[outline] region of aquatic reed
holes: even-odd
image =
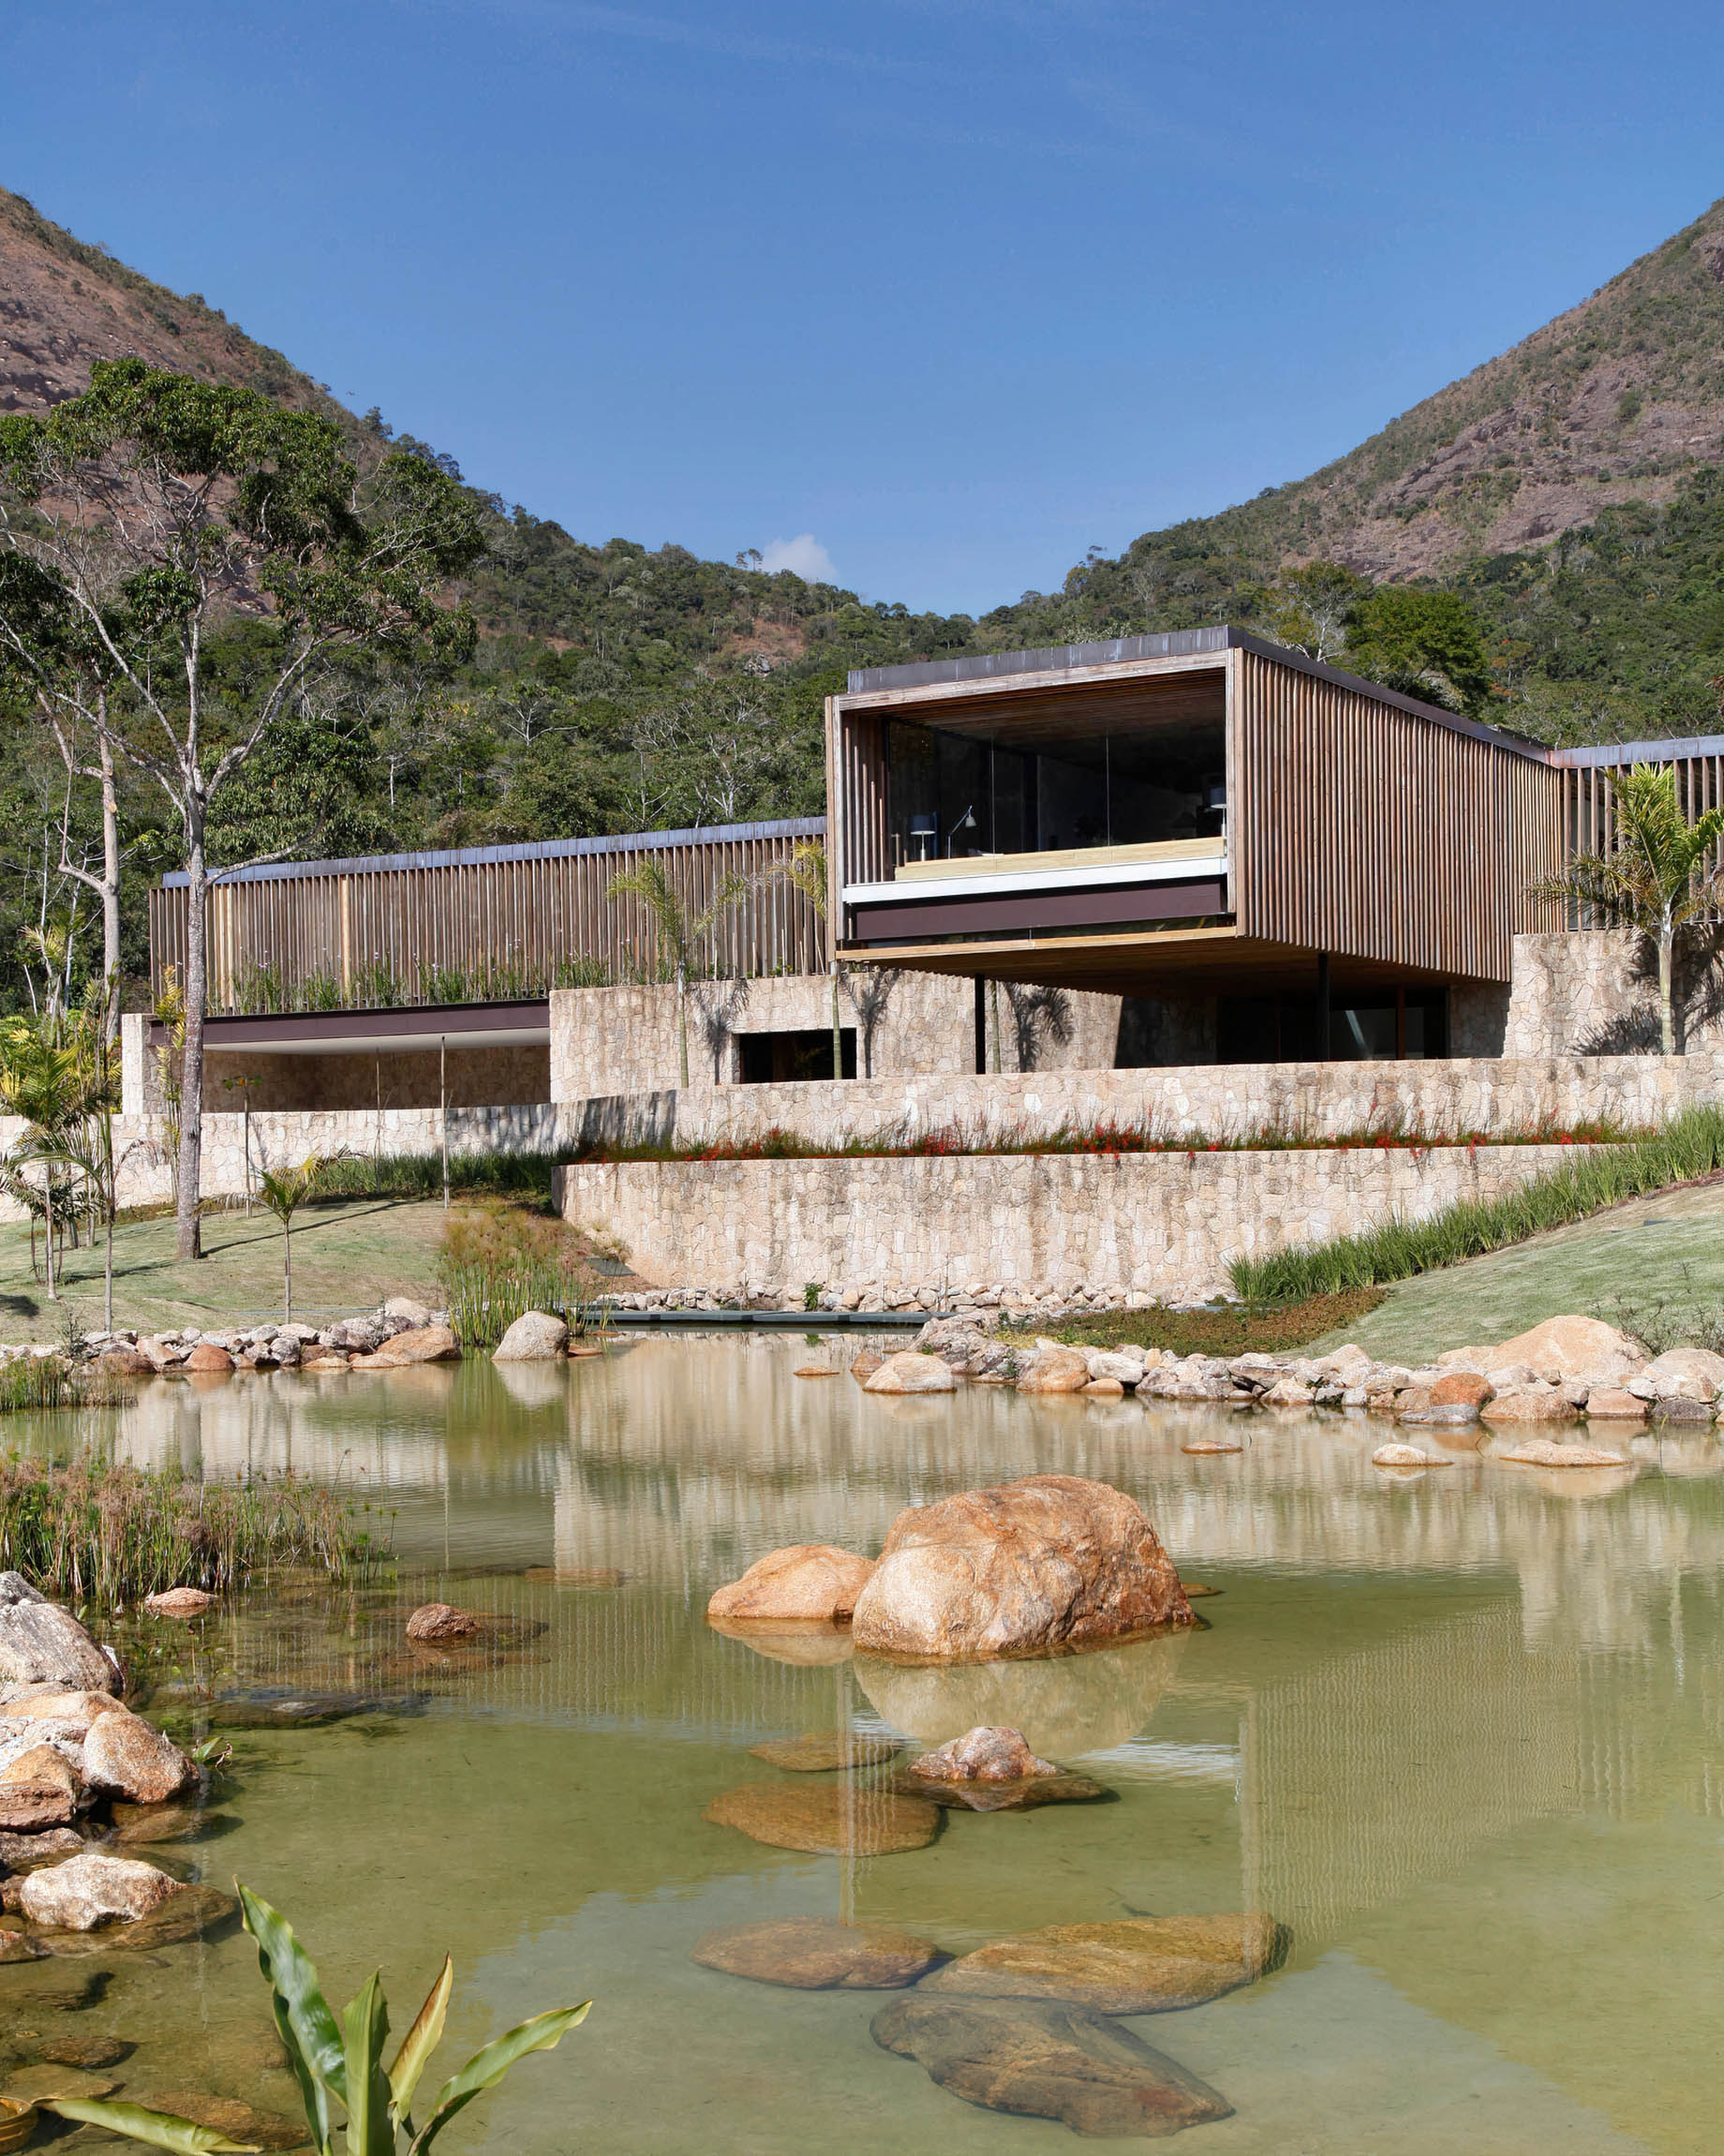
[[[0,1413],[52,1411],[71,1403],[72,1398],[67,1363],[58,1356],[20,1355],[0,1362]]]
[[[348,1494],[287,1475],[207,1482],[84,1456],[64,1466],[27,1457],[0,1461],[0,1569],[16,1569],[41,1590],[81,1602],[114,1607],[180,1584],[222,1594],[243,1584],[252,1573],[273,1564],[312,1566],[343,1582],[387,1554],[388,1531],[380,1514]]]
[[[440,1289],[450,1313],[450,1324],[464,1350],[492,1349],[513,1321],[529,1311],[552,1312],[578,1325],[584,1306],[592,1300],[596,1282],[584,1249],[562,1224],[516,1210],[497,1208],[454,1216],[446,1227],[438,1267]]]

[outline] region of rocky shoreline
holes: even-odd
[[[1567,1315],[1494,1346],[1462,1346],[1417,1368],[1384,1361],[1351,1344],[1321,1356],[1249,1353],[1230,1358],[1186,1355],[1128,1344],[1109,1349],[1078,1347],[1042,1336],[1023,1343],[961,1316],[929,1320],[906,1351],[854,1358],[850,1373],[872,1394],[955,1391],[963,1383],[1004,1384],[1025,1392],[1216,1404],[1241,1409],[1326,1408],[1385,1416],[1414,1426],[1561,1425],[1585,1420],[1632,1426],[1648,1420],[1711,1427],[1724,1404],[1724,1356],[1701,1348],[1675,1348],[1654,1358],[1640,1342],[1598,1319]]]

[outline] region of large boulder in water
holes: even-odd
[[[850,1617],[859,1595],[874,1571],[873,1561],[834,1546],[803,1544],[772,1551],[751,1566],[741,1578],[718,1588],[708,1600],[707,1618],[730,1623],[843,1622]]]
[[[1138,1505],[1107,1484],[1068,1476],[1044,1475],[907,1509],[895,1520],[873,1574],[855,1601],[852,1633],[857,1651],[922,1661],[973,1660],[1064,1653],[1195,1621],[1174,1567]]]
[[[117,1692],[120,1687],[119,1672],[82,1626],[67,1612],[50,1602],[17,1571],[0,1572],[0,1685],[51,1684],[70,1691]]]
[[[493,1354],[493,1361],[499,1362],[554,1361],[564,1356],[569,1341],[569,1327],[562,1318],[543,1312],[529,1311],[510,1325]]]

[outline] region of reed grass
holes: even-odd
[[[511,1324],[531,1310],[558,1315],[576,1327],[595,1295],[596,1280],[581,1244],[561,1223],[510,1209],[500,1208],[454,1216],[447,1225],[438,1259],[438,1284],[450,1314],[450,1324],[464,1350],[480,1351],[494,1348]]]
[[[223,1594],[243,1585],[253,1573],[275,1563],[317,1567],[340,1583],[386,1556],[389,1534],[379,1513],[339,1491],[291,1477],[249,1476],[232,1482],[204,1482],[87,1457],[64,1465],[16,1458],[0,1462],[0,1568],[17,1569],[44,1592],[112,1608],[181,1584]]]
[[[1396,1218],[1373,1230],[1258,1258],[1237,1259],[1228,1270],[1236,1292],[1248,1302],[1290,1301],[1399,1281],[1523,1242],[1534,1235],[1583,1219],[1612,1205],[1704,1177],[1724,1168],[1724,1109],[1703,1107],[1687,1109],[1654,1132],[1609,1143],[1494,1199],[1462,1201],[1421,1222]]]
[[[55,1410],[73,1403],[68,1363],[60,1357],[25,1355],[9,1358],[0,1365],[0,1414]]]

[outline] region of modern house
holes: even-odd
[[[1608,840],[1611,768],[1647,759],[1672,765],[1691,814],[1724,799],[1724,738],[1557,751],[1367,682],[1234,629],[1221,628],[854,673],[827,706],[827,818],[240,870],[212,891],[208,1106],[294,1109],[524,1108],[678,1089],[685,1059],[694,1087],[792,1082],[832,1076],[832,959],[842,963],[839,1036],[845,1077],[1574,1053],[1621,1023],[1622,983],[1597,980],[1598,945],[1527,890],[1575,852]],[[678,1006],[661,938],[639,898],[609,896],[616,875],[651,862],[694,921],[726,885],[747,895],[715,909],[693,954],[694,991]],[[152,963],[158,990],[184,948],[184,877],[169,876],[151,899]],[[784,874],[796,846],[827,842],[827,916]]]

